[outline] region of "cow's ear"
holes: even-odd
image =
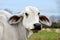
[[[39,21],[43,24],[50,26],[51,26],[52,23],[50,19],[43,15],[39,15]]]
[[[11,24],[17,24],[22,21],[23,17],[21,16],[13,15],[15,16],[10,17],[8,21],[10,25]]]

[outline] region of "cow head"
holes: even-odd
[[[24,12],[21,12],[18,16],[16,15],[12,16],[9,20],[9,23],[12,24],[17,24],[21,22],[22,22],[23,26],[27,29],[32,30],[41,30],[42,26],[42,24],[45,24],[49,26],[51,25],[51,21],[45,16],[42,15],[41,17],[39,10],[35,7],[29,6],[28,7],[24,7],[26,8],[22,11]]]

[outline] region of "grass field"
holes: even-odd
[[[55,30],[56,29],[50,29],[53,31],[49,32],[48,32],[44,30],[45,31],[42,30],[37,33],[35,33],[27,40],[60,40],[60,33],[56,33]]]

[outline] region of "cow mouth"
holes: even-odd
[[[40,28],[35,28],[30,30],[34,31],[33,32],[33,33],[37,33],[42,29]]]
[[[34,32],[32,33],[38,33],[39,30],[35,29],[30,29]]]

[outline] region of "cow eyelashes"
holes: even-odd
[[[25,13],[26,16],[28,16],[28,13]]]

